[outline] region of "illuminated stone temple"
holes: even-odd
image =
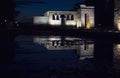
[[[76,10],[78,11],[49,11],[44,14],[44,16],[34,16],[33,21],[34,24],[37,25],[43,25],[58,26],[71,26],[79,28],[91,29],[92,28],[95,26],[94,23],[95,25],[94,20],[94,6],[79,5],[81,6],[80,7],[80,8]]]

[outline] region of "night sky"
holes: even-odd
[[[75,6],[73,5],[79,2],[81,2],[84,0],[16,0],[16,6],[17,4],[16,10],[20,11],[19,17],[18,18],[20,22],[32,22],[33,15],[34,16],[38,16],[43,15],[46,11],[53,10],[51,11],[57,10],[55,11],[66,10],[70,10]],[[37,1],[42,1],[46,3],[37,3]],[[33,1],[35,2],[32,2]]]

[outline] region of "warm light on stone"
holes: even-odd
[[[94,23],[95,25],[94,20],[94,7],[92,6],[80,5],[80,8],[76,11],[49,11],[44,14],[46,16],[34,17],[33,23],[34,21],[34,24],[47,24],[53,26],[60,26],[62,25],[75,27],[79,28],[83,27],[81,28],[89,29],[93,28],[95,26]]]
[[[76,22],[74,21],[66,21],[66,25],[75,26],[76,24]]]
[[[90,21],[88,17],[86,20],[86,29],[90,29],[91,28],[90,25]],[[86,16],[89,17],[89,15]]]

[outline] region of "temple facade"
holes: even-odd
[[[71,26],[79,28],[83,28],[88,29],[94,28],[95,24],[95,20],[94,17],[95,19],[94,12],[94,6],[92,6],[80,5],[80,8],[77,9],[77,11],[49,11],[44,14],[44,16],[34,16],[33,21],[34,24],[37,25],[43,25],[58,26]]]

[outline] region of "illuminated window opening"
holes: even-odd
[[[52,18],[54,21],[55,19],[55,15],[53,13]]]
[[[71,20],[74,20],[74,15],[71,15]]]
[[[56,20],[59,20],[59,15],[57,15]]]
[[[67,16],[67,20],[70,20],[70,18],[68,14]]]

